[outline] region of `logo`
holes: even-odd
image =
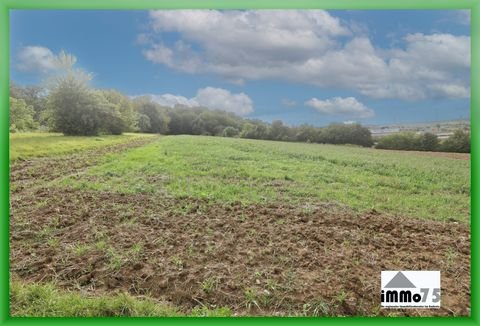
[[[440,271],[381,271],[381,306],[387,308],[440,308]]]

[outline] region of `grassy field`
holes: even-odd
[[[17,316],[208,316],[248,315],[287,316],[469,315],[470,253],[470,160],[449,157],[344,146],[278,142],[199,136],[158,136],[132,135],[101,137],[67,137],[43,134],[11,135],[10,222],[11,314]],[[418,270],[442,270],[442,308],[437,310],[409,310],[389,311],[379,309],[378,288],[380,270]]]
[[[194,136],[169,136],[149,145],[124,153],[118,153],[106,156],[104,162],[90,169],[81,178],[69,177],[59,182],[62,186],[129,193],[163,193],[177,197],[187,197],[204,198],[214,202],[266,203],[279,201],[300,204],[320,201],[337,202],[359,210],[376,210],[415,217],[443,220],[450,219],[469,222],[470,210],[470,161],[411,155],[345,146],[306,144]]]
[[[97,137],[72,136],[66,137],[59,133],[35,132],[27,133],[10,133],[10,161],[26,159],[36,157],[46,157],[82,151],[87,149],[98,148],[104,146],[126,143],[134,139],[145,137],[153,137],[149,134],[124,134],[120,136],[104,135]]]
[[[180,317],[186,315],[179,312],[170,304],[158,302],[148,298],[142,299],[136,298],[124,293],[115,295],[99,295],[93,296],[74,292],[60,291],[55,285],[50,283],[44,284],[25,284],[19,281],[11,282],[10,297],[11,309],[13,317],[154,317]],[[188,316],[195,317],[215,317],[230,316],[229,308],[209,309],[198,308],[191,312]]]

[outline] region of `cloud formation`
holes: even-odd
[[[156,102],[163,106],[174,107],[177,105],[181,105],[189,107],[194,107],[201,106],[216,110],[220,110],[234,113],[238,115],[246,115],[253,112],[253,102],[249,96],[243,93],[234,94],[227,90],[221,88],[207,87],[198,90],[195,97],[189,98],[180,95],[166,94],[157,95],[151,94],[148,95]]]
[[[39,46],[25,46],[19,51],[17,59],[17,68],[22,71],[37,72],[45,73],[46,72],[57,69],[56,57],[51,50],[45,47]]]
[[[49,48],[41,46],[24,46],[19,52],[16,58],[16,68],[22,71],[38,73],[47,73],[65,68],[72,67],[76,62],[75,56],[66,53],[62,50],[59,54],[55,55]]]
[[[281,100],[281,105],[287,107],[295,107],[297,105],[296,101],[288,99],[289,98],[284,98],[282,99]]]
[[[353,97],[342,98],[340,97],[335,97],[330,99],[322,100],[315,98],[313,98],[305,102],[305,106],[306,105],[313,108],[317,111],[323,114],[330,115],[341,115],[348,116],[352,118],[369,118],[374,116],[374,111],[370,109]]]
[[[353,23],[347,24],[323,10],[266,10],[228,11],[206,10],[159,10],[150,12],[150,34],[143,54],[148,60],[187,73],[213,73],[229,81],[239,84],[248,80],[277,79],[317,86],[323,88],[342,88],[352,90],[373,98],[388,98],[408,100],[431,98],[468,98],[470,93],[469,71],[470,67],[470,37],[439,33],[427,35],[421,33],[405,35],[400,47],[385,49],[375,47],[365,33],[360,33]],[[166,44],[157,37],[170,32],[178,33],[181,38],[172,44]]]

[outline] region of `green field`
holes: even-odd
[[[293,316],[462,315],[469,315],[470,253],[470,156],[444,156],[431,153],[388,151],[357,147],[199,136],[158,136],[130,134],[121,136],[67,137],[56,134],[31,133],[10,135],[10,222],[11,314],[16,316]],[[376,291],[380,270],[406,270],[411,269],[442,270],[442,309],[395,311],[380,309]]]
[[[84,295],[72,292],[61,291],[53,284],[25,284],[17,281],[11,283],[10,296],[11,309],[13,317],[128,317],[175,317],[186,316],[168,304],[155,301],[148,298],[140,300],[126,294],[92,296]],[[230,316],[230,312],[227,308],[211,309],[204,309],[200,308],[193,311],[189,316],[194,317],[213,317]]]
[[[414,217],[443,220],[450,219],[468,222],[470,214],[470,161],[413,155],[347,146],[291,143],[196,136],[167,136],[149,145],[126,152],[106,156],[102,163],[88,170],[83,177],[68,177],[60,181],[59,185],[77,188],[130,193],[163,193],[177,197],[205,198],[214,202],[241,202],[245,204],[281,201],[301,204],[322,201],[335,202],[360,210],[375,210]]]
[[[82,151],[83,150],[97,148],[104,146],[126,143],[135,139],[153,136],[150,134],[124,134],[119,136],[103,135],[98,137],[72,136],[66,137],[59,133],[35,132],[30,132],[26,133],[10,133],[10,161],[26,159],[36,157],[46,157]]]

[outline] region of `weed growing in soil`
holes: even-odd
[[[46,316],[53,317],[106,317],[110,316],[123,317],[146,317],[153,316],[157,317],[168,316],[184,316],[184,314],[179,312],[169,304],[156,301],[149,299],[141,299],[135,298],[127,294],[87,296],[88,295],[64,291],[59,291],[54,284],[23,284],[17,281],[11,282],[10,298],[11,312],[11,316],[32,317],[30,316],[40,317]],[[189,316],[200,317],[212,317],[229,316],[232,314],[227,307],[217,308],[202,307],[194,308]]]
[[[288,143],[252,140],[195,136],[168,136],[148,145],[123,153],[111,154],[105,163],[91,168],[85,175],[68,177],[58,184],[79,189],[112,190],[121,193],[165,194],[181,198],[187,197],[204,198],[216,203],[231,203],[240,201],[244,204],[280,201],[303,205],[320,201],[338,202],[359,210],[375,210],[417,217],[442,220],[453,219],[468,223],[470,216],[470,161],[382,151],[372,149],[329,145]],[[187,214],[196,207],[179,207],[176,213]],[[313,207],[305,205],[304,214],[309,215]],[[324,159],[318,160],[320,154]]]

